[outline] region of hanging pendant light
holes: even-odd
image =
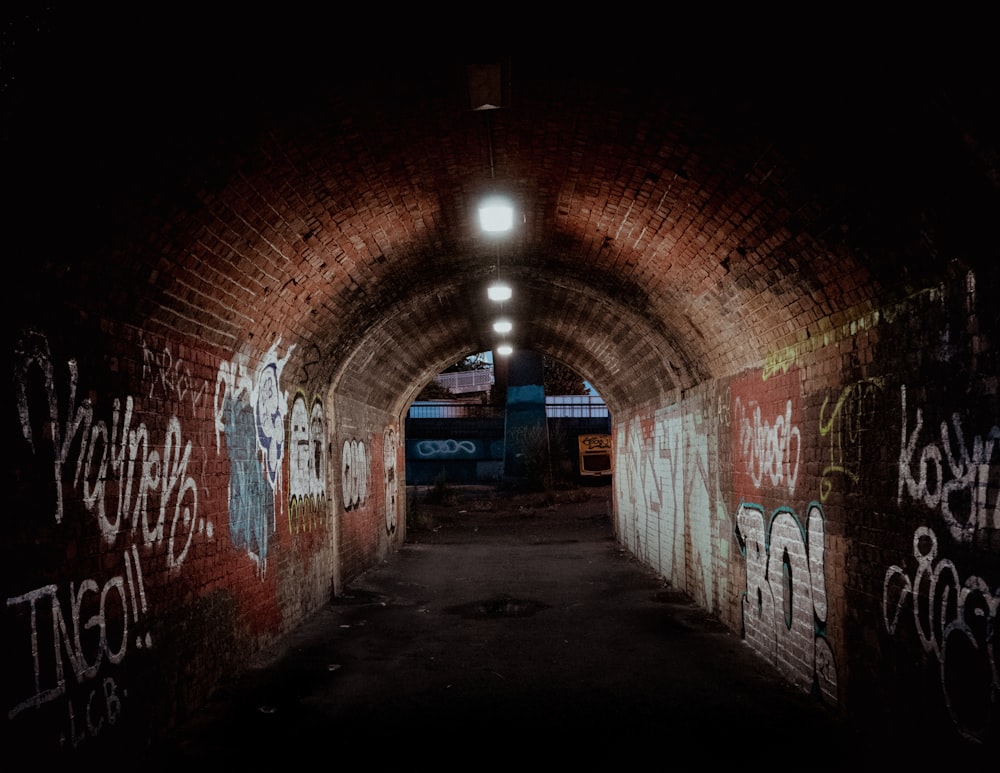
[[[489,233],[499,233],[510,231],[513,226],[513,207],[505,198],[495,196],[487,199],[482,203],[479,209],[480,225],[483,230]]]
[[[512,290],[510,286],[501,281],[498,280],[488,287],[488,296],[491,300],[499,302],[509,300],[512,296]]]

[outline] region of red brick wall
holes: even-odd
[[[345,396],[334,396],[336,429],[334,447],[340,450],[333,471],[337,500],[336,511],[340,534],[338,581],[346,582],[374,565],[403,541],[404,526],[400,502],[402,497],[397,488],[403,478],[394,472],[402,467],[398,424],[382,413]]]
[[[860,724],[971,738],[996,737],[998,708],[995,685],[1000,572],[1000,435],[993,351],[978,327],[990,301],[974,296],[972,276],[850,320],[820,336],[799,336],[799,343],[772,354],[761,367],[700,388],[674,404],[647,404],[616,415],[616,519],[619,537],[637,556],[709,609],[789,679]]]
[[[386,469],[398,461],[397,426],[374,424],[366,409],[346,406],[336,427],[330,422],[330,397],[284,368],[295,346],[279,344],[249,354],[205,349],[199,341],[157,336],[108,323],[19,332],[13,354],[12,505],[3,527],[5,677],[2,681],[4,739],[28,745],[36,756],[61,749],[73,752],[138,745],[198,707],[220,680],[245,668],[250,659],[327,601],[338,584],[375,563],[402,538],[402,523],[387,507]],[[345,489],[341,475],[343,447],[360,440],[363,464]],[[351,429],[352,419],[362,420],[368,430]]]
[[[397,418],[329,385],[312,383],[294,363],[295,344],[276,340],[254,351],[222,351],[182,337],[157,337],[136,328],[82,321],[45,330],[17,331],[10,361],[11,494],[2,533],[5,742],[40,752],[60,748],[121,750],[165,729],[201,704],[213,688],[329,599],[330,594],[389,554],[404,539],[405,513],[399,500],[403,443]],[[997,391],[992,343],[979,324],[991,311],[970,278],[846,320],[838,327],[802,335],[753,369],[616,412],[616,526],[621,543],[719,618],[790,679],[857,721],[975,737],[996,733],[996,640],[1000,559]]]

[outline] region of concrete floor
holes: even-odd
[[[899,762],[904,755],[896,743],[879,747],[849,731],[814,698],[784,681],[730,632],[619,549],[612,537],[608,489],[593,489],[580,501],[550,507],[521,503],[513,507],[481,493],[443,507],[411,506],[408,543],[386,563],[357,579],[261,665],[224,689],[199,717],[185,726],[143,766],[174,771],[209,764],[252,764],[286,752],[289,761],[321,755],[328,759],[357,759],[359,768],[397,769],[432,766],[437,769],[499,768],[530,763],[686,768],[721,762],[836,768],[856,763]]]

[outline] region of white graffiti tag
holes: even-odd
[[[326,485],[325,428],[322,403],[318,399],[314,400],[311,411],[307,409],[305,397],[299,392],[293,401],[290,418],[289,467],[289,527],[292,532],[308,531],[324,522],[323,516],[326,508]]]
[[[1000,450],[1000,427],[992,426],[984,437],[976,435],[968,445],[959,415],[953,413],[951,427],[943,420],[940,425],[940,444],[929,442],[922,446],[923,412],[918,407],[912,432],[908,432],[906,386],[901,386],[902,424],[897,502],[901,504],[905,495],[935,510],[939,510],[953,538],[961,542],[970,543],[979,529],[1000,529],[1000,497],[996,497],[996,471],[993,467],[994,450]],[[987,498],[991,490],[995,499],[991,506]]]
[[[748,473],[755,487],[759,488],[767,478],[772,486],[785,485],[790,496],[794,494],[798,475],[801,452],[800,430],[792,421],[792,400],[787,401],[784,415],[777,415],[771,424],[763,418],[761,406],[755,402],[747,406],[737,397],[735,408],[739,432],[740,450]]]
[[[55,371],[44,336],[33,334],[23,338],[16,378],[23,435],[35,454],[51,453],[56,494],[55,521],[61,523],[64,515],[63,478],[72,465],[72,481],[87,512],[93,515],[106,543],[111,544],[130,525],[146,546],[165,543],[169,568],[178,570],[185,560],[196,531],[204,530],[211,538],[211,525],[198,522],[198,489],[194,478],[188,474],[193,442],[183,439],[179,418],[170,416],[162,449],[154,448],[146,423],[136,420],[133,396],[112,399],[112,425],[95,416],[95,406],[88,397],[76,402],[78,372],[75,360],[68,360],[68,397],[66,422],[61,421]],[[39,370],[46,399],[43,403],[29,399],[30,371]],[[49,439],[48,444],[36,442],[34,426],[46,427],[41,434]],[[31,406],[48,407],[34,416]],[[76,452],[75,464],[69,459],[74,448]]]
[[[143,381],[148,382],[150,387],[147,397],[152,398],[159,394],[179,403],[189,399],[192,411],[196,411],[208,392],[209,386],[207,382],[195,379],[184,360],[173,355],[169,347],[155,351],[143,341],[142,348],[143,362],[142,375]]]
[[[822,507],[816,503],[811,503],[804,531],[793,511],[781,507],[772,514],[769,528],[765,528],[763,509],[758,506],[741,503],[736,515],[736,535],[746,562],[746,590],[742,607],[747,641],[757,653],[772,663],[792,681],[804,689],[816,688],[826,701],[835,704],[838,700],[837,673],[831,649],[825,637],[828,610],[825,580],[825,528]]]
[[[924,651],[933,654],[940,664],[940,676],[945,702],[958,732],[971,739],[979,740],[989,723],[989,713],[1000,707],[1000,673],[997,654],[1000,601],[1000,587],[992,591],[985,580],[977,576],[968,577],[963,584],[954,562],[946,559],[937,560],[938,544],[934,530],[920,526],[913,535],[913,556],[916,561],[916,570],[912,580],[901,566],[893,565],[886,571],[883,589],[883,617],[886,630],[892,635],[899,629],[905,607],[911,603],[913,623]]]
[[[366,502],[369,477],[369,454],[364,442],[352,439],[344,442],[342,457],[342,490],[344,507],[349,510],[358,508]]]
[[[383,432],[383,462],[385,497],[385,526],[387,534],[392,534],[397,530],[398,514],[397,489],[398,485],[397,472],[397,463],[398,443],[395,428],[387,425]]]
[[[620,460],[615,481],[617,496],[621,504],[619,522],[621,540],[639,560],[651,566],[658,566],[656,549],[658,544],[658,531],[662,520],[663,504],[663,488],[655,468],[654,439],[651,422],[645,423],[637,417],[618,426],[615,456]]]

